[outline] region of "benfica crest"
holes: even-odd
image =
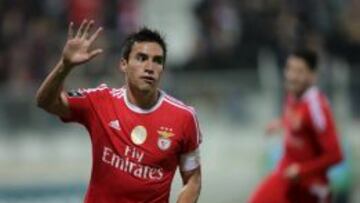
[[[175,134],[173,133],[171,128],[169,128],[161,127],[160,130],[157,131],[159,135],[158,141],[157,143],[159,148],[164,151],[169,149],[171,145],[172,142],[170,138],[174,136]]]

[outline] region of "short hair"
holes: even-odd
[[[146,27],[143,27],[138,31],[129,35],[124,41],[122,46],[121,57],[127,60],[129,59],[129,56],[133,46],[136,42],[154,42],[160,45],[163,50],[164,56],[164,63],[166,58],[167,52],[167,46],[163,36],[157,31],[156,30],[152,30]]]
[[[318,57],[316,52],[309,49],[297,49],[293,51],[291,55],[299,58],[303,59],[308,66],[311,71],[316,71],[317,69]]]

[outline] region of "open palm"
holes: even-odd
[[[84,63],[90,60],[99,54],[102,53],[102,49],[90,50],[90,47],[96,39],[102,30],[101,27],[97,29],[95,33],[93,33],[90,37],[89,32],[91,28],[95,21],[90,21],[84,20],[77,31],[76,35],[74,35],[73,30],[73,23],[70,23],[69,28],[67,41],[63,50],[63,60],[66,65],[73,66],[79,65]]]

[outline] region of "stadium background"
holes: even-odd
[[[89,177],[91,163],[89,139],[85,130],[77,124],[65,125],[56,118],[36,108],[34,94],[40,83],[59,58],[66,36],[67,23],[71,20],[77,23],[84,18],[92,18],[106,29],[96,45],[105,49],[104,53],[90,63],[76,69],[66,83],[68,88],[93,87],[103,82],[120,87],[123,78],[117,70],[121,41],[125,35],[144,25],[160,30],[166,37],[169,47],[169,56],[163,83],[164,90],[197,108],[203,133],[202,155],[203,169],[203,187],[200,202],[211,203],[232,203],[245,202],[250,192],[271,167],[278,154],[280,137],[264,137],[265,123],[280,113],[282,92],[282,65],[287,52],[297,46],[305,46],[318,51],[321,55],[320,68],[320,85],[330,97],[347,159],[333,174],[338,202],[360,202],[360,132],[360,1],[356,0],[68,0],[0,0],[0,203],[81,202]],[[175,179],[172,191],[172,203],[180,187],[179,177]]]

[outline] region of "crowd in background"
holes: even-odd
[[[52,64],[56,63],[60,56],[60,51],[65,41],[66,33],[68,22],[72,21],[78,26],[83,19],[94,19],[98,25],[102,25],[112,32],[107,32],[100,43],[112,49],[119,49],[120,43],[109,43],[109,40],[116,37],[120,42],[123,36],[137,28],[138,6],[136,0],[129,1],[123,0],[110,0],[106,1],[98,0],[70,0],[66,1],[40,0],[2,0],[0,4],[0,85],[20,86],[19,89],[37,84],[44,78]],[[96,73],[102,72],[104,70],[96,70]]]
[[[360,66],[360,14],[360,1],[353,0],[207,0],[199,0],[194,5],[193,10],[198,36],[192,51],[192,57],[184,64],[175,64],[186,69],[202,69],[239,68],[256,69],[260,50],[264,48],[274,51],[279,63],[279,68],[283,64],[284,58],[293,48],[302,46],[318,51],[323,58],[341,58],[349,64],[350,70],[351,91],[354,116],[360,119],[360,111],[359,107],[360,99]],[[140,26],[140,12],[141,0],[68,0],[64,1],[44,0],[1,0],[0,5],[0,88],[9,90],[15,95],[31,88],[35,89],[48,72],[50,67],[59,59],[61,47],[65,40],[68,21],[74,21],[77,25],[84,18],[95,19],[97,23],[109,30],[100,41],[111,52],[103,60],[99,60],[94,67],[84,72],[85,76],[112,74],[104,68],[111,57],[117,58],[121,44],[112,42],[120,42],[126,34],[135,30]]]
[[[360,16],[357,11],[360,9],[360,2],[355,0],[245,0],[241,1],[229,0],[203,0],[195,6],[195,13],[199,23],[199,37],[197,51],[193,58],[206,58],[210,56],[217,58],[234,55],[238,59],[237,62],[246,65],[238,67],[256,67],[256,57],[260,48],[267,47],[273,50],[279,55],[280,59],[290,51],[296,47],[305,47],[313,49],[320,52],[326,52],[329,54],[343,57],[347,60],[355,63],[356,57],[360,40]]]
[[[240,1],[234,0],[201,0],[193,9],[198,22],[198,30],[199,36],[194,49],[193,57],[185,67],[190,68],[211,68],[215,69],[224,68],[250,68],[258,67],[258,57],[261,50],[265,48],[271,50],[276,56],[279,69],[283,66],[285,58],[294,48],[308,48],[316,51],[320,55],[320,59],[325,65],[325,71],[332,72],[331,68],[327,64],[331,64],[333,57],[348,62],[350,79],[349,90],[350,100],[353,116],[358,119],[360,118],[360,70],[360,1],[354,0],[244,0]]]

